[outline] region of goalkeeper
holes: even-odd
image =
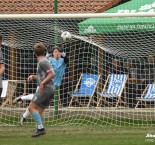
[[[68,57],[67,59],[66,55],[60,47],[56,47],[48,46],[47,48],[48,52],[46,56],[52,65],[53,69],[55,73],[54,80],[55,91],[58,91],[61,84],[62,79],[65,71],[66,66],[68,62]],[[22,102],[24,100],[31,100],[33,96],[33,94],[28,94],[30,95],[25,95],[25,96],[23,95],[16,98],[13,102],[14,103],[18,102]],[[30,115],[30,114],[28,107],[22,115],[21,114],[20,122],[20,126],[23,126],[23,122],[25,122],[27,117]],[[53,51],[50,51],[51,50]],[[38,87],[37,88],[38,90]]]

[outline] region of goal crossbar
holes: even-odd
[[[149,13],[151,12],[145,13],[147,12],[143,12],[139,13],[97,13],[93,14],[91,13],[87,13],[80,15],[82,14],[0,14],[0,19],[33,19],[31,18],[39,19],[52,18],[50,19],[57,18],[103,18],[120,17],[155,17],[155,13],[153,12]]]

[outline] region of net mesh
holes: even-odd
[[[3,36],[3,41],[2,48],[5,65],[5,72],[3,76],[3,84],[4,82],[3,91],[7,91],[2,93],[3,102],[0,108],[0,125],[18,125],[21,115],[29,104],[30,100],[24,100],[23,103],[13,103],[13,100],[21,95],[27,95],[33,93],[35,93],[37,85],[34,81],[29,83],[26,81],[28,76],[36,73],[37,61],[33,53],[33,46],[38,42],[43,42],[47,48],[47,46],[56,44],[57,45],[61,44],[65,53],[69,60],[62,81],[61,85],[58,90],[58,110],[55,110],[54,101],[52,102],[50,106],[45,112],[45,123],[50,126],[60,125],[65,126],[104,126],[108,125],[129,126],[153,126],[155,120],[154,107],[154,86],[150,86],[147,84],[153,84],[155,72],[154,61],[155,52],[154,47],[155,33],[151,30],[141,29],[141,31],[133,29],[116,32],[111,32],[114,28],[112,24],[108,23],[105,26],[100,23],[87,27],[82,23],[88,19],[69,18],[67,19],[12,19],[10,20],[0,19],[0,31]],[[82,95],[71,95],[71,93],[83,89],[80,79],[82,73],[83,76],[89,74],[98,75],[98,79],[94,80],[94,78],[88,77],[83,83],[90,87],[96,81],[96,85]],[[72,33],[72,38],[66,42],[62,42],[61,33],[65,31]],[[27,120],[26,125],[31,125],[34,123],[30,115]],[[55,111],[57,111],[57,115],[55,118]],[[99,23],[101,18],[94,18],[99,20]],[[137,18],[135,24],[139,22]],[[88,95],[89,91],[93,94]],[[145,20],[150,19],[145,17]],[[149,25],[149,20],[147,26]]]

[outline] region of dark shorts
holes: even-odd
[[[1,97],[2,92],[2,88],[0,88],[0,106],[2,104],[3,100]]]
[[[0,98],[2,93],[2,88],[0,88]]]
[[[38,88],[37,92],[34,94],[34,95],[32,99],[32,102],[36,104],[41,107],[45,108],[49,107],[49,106],[51,102],[53,98],[54,100],[54,86],[52,87],[44,87],[44,89],[43,93],[40,93]]]

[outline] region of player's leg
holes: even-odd
[[[2,92],[2,88],[0,88],[0,106],[2,104],[3,100],[1,96]]]
[[[13,100],[13,103],[21,102],[25,100],[30,100],[31,101],[33,97],[34,94],[30,94],[28,95],[22,95],[18,97]]]
[[[20,126],[23,126],[23,124],[26,120],[26,119],[30,114],[28,107],[22,115],[21,114],[20,123],[19,122]],[[22,100],[30,100],[31,101],[34,95],[35,94],[28,94],[30,95],[25,95],[24,97],[24,95],[19,98]],[[38,87],[37,87],[36,91],[40,88]]]
[[[46,134],[46,132],[42,123],[42,119],[41,118],[40,113],[43,114],[44,110],[44,108],[39,106],[36,104],[32,102],[31,102],[29,106],[29,111],[31,112],[32,116],[32,117],[36,123],[37,124],[37,128],[36,132],[31,136],[34,137],[38,137],[38,136]]]
[[[21,97],[22,100],[27,100],[31,101],[34,95],[35,94],[28,94],[30,95],[22,96]]]
[[[51,101],[54,97],[54,87],[52,86],[50,87],[44,87],[44,90],[41,94],[39,91],[35,93],[29,106],[29,110],[32,115],[32,117],[36,123],[37,125],[37,130],[32,136],[32,137],[36,137],[42,135],[46,133],[44,128],[42,120],[43,120],[43,113],[45,108],[49,107]]]
[[[31,114],[29,110],[29,109],[28,107],[22,115],[21,114],[20,123],[19,122],[20,126],[23,126],[23,123],[26,122],[27,117]],[[42,114],[41,117],[42,122],[44,122],[44,116]]]
[[[26,108],[25,112],[21,115],[20,121],[19,125],[20,123],[20,126],[23,126],[23,124],[26,120],[26,118],[30,115],[29,108]]]
[[[19,122],[20,126],[23,126],[23,124],[26,120],[26,119],[30,114],[28,107],[22,115],[21,114],[20,123]],[[35,94],[28,94],[30,95],[22,96],[21,97],[22,102],[24,100],[32,100],[32,99],[34,95]]]
[[[23,124],[26,120],[26,119],[30,114],[28,107],[23,114],[22,112],[22,116],[21,114],[19,125],[22,126],[23,126]],[[33,96],[33,94],[30,94],[28,95],[17,97],[18,98],[14,101],[17,102],[25,100],[32,100]]]

